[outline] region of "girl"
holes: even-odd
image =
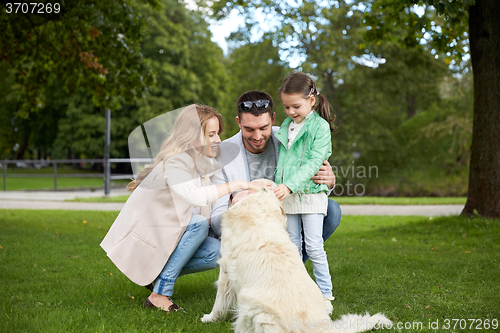
[[[278,149],[279,154],[275,178],[275,182],[280,185],[274,190],[277,197],[283,201],[283,207],[287,215],[287,229],[293,243],[297,246],[302,258],[302,228],[304,236],[306,252],[311,260],[316,281],[325,299],[325,303],[329,314],[334,310],[330,301],[334,299],[332,295],[332,286],[326,254],[324,250],[322,237],[323,227],[323,216],[326,215],[328,200],[327,193],[329,188],[324,184],[317,184],[311,179],[320,168],[324,160],[329,158],[331,154],[331,133],[334,129],[330,115],[330,106],[326,98],[317,91],[314,81],[307,75],[301,72],[294,72],[287,77],[279,91],[282,102],[289,117],[284,120],[276,135],[280,143]]]
[[[214,159],[219,153],[220,133],[223,128],[223,117],[210,106],[191,105],[183,109],[175,121],[172,134],[162,145],[160,151],[152,164],[146,167],[128,187],[133,192],[127,201],[102,242],[101,246],[116,266],[130,279],[137,284],[145,286],[154,282],[153,292],[145,301],[144,306],[148,308],[160,308],[167,312],[180,309],[171,299],[176,278],[181,275],[216,268],[221,244],[216,238],[208,237],[210,210],[210,204],[216,202],[218,198],[237,190],[249,188],[249,182],[237,180],[218,185],[211,185],[209,177],[219,169],[218,162]]]

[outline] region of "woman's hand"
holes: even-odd
[[[225,195],[230,194],[236,191],[240,191],[246,189],[247,189],[252,185],[250,182],[239,180],[234,180],[229,182],[217,185],[216,185],[218,192],[218,198],[219,198]]]
[[[252,186],[254,185],[250,182],[246,181],[240,181],[241,183],[239,188],[237,189],[240,190],[244,190],[248,189]]]
[[[273,185],[271,183],[261,182],[255,182],[255,181],[251,183],[252,188],[253,187],[264,188],[271,190]]]
[[[282,201],[283,201],[285,197],[291,193],[291,191],[286,185],[282,184],[279,185],[279,186],[274,189],[274,193],[279,200]]]

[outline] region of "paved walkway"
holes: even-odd
[[[460,215],[465,205],[341,205],[342,215],[388,215],[397,216],[410,215],[433,216]]]
[[[123,203],[106,203],[78,202],[64,201],[80,197],[103,197],[102,191],[28,191],[2,191],[0,194],[0,209],[45,209],[68,210],[94,210],[119,211],[123,207]],[[416,215],[429,216],[456,215],[460,214],[463,209],[464,205],[341,205],[342,215]],[[128,193],[125,189],[112,189],[109,196],[125,195]]]

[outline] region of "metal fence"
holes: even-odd
[[[111,163],[151,163],[152,159],[144,159],[136,158],[132,159],[128,158],[111,158],[109,159],[71,159],[37,160],[0,160],[0,164],[2,165],[3,177],[3,190],[7,191],[7,178],[53,178],[54,182],[54,191],[58,190],[57,182],[58,178],[70,177],[83,178],[90,178],[103,177],[104,183],[104,194],[107,195],[110,193],[110,184],[112,179],[130,179],[134,178],[134,174],[111,174]],[[88,163],[102,163],[104,172],[102,173],[96,173],[84,174],[86,173],[64,174],[58,173],[58,164],[74,164],[77,163],[83,164]],[[10,174],[7,172],[9,164],[13,164],[20,168],[33,167],[34,169],[51,165],[53,166],[53,170],[52,174],[32,173],[14,174]]]

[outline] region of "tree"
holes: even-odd
[[[244,44],[230,50],[230,54],[225,61],[228,74],[228,89],[226,101],[223,109],[226,123],[224,136],[228,137],[236,133],[239,129],[235,120],[237,114],[236,99],[246,91],[253,90],[259,90],[268,92],[272,96],[274,104],[274,109],[279,118],[278,123],[284,118],[283,113],[279,112],[280,108],[280,104],[278,94],[278,88],[284,78],[289,70],[283,61],[281,61],[278,55],[278,48],[274,46],[271,39],[264,37],[262,42]]]
[[[39,110],[46,102],[46,88],[57,79],[67,93],[72,93],[78,88],[91,92],[94,105],[114,109],[118,107],[118,101],[120,97],[132,102],[141,97],[154,84],[154,79],[139,47],[143,37],[144,21],[135,14],[137,7],[131,0],[87,1],[70,0],[64,2],[58,7],[52,7],[52,3],[47,2],[39,14],[39,7],[34,10],[34,3],[17,6],[14,2],[2,8],[0,15],[0,30],[2,34],[0,41],[0,60],[8,64],[15,76],[13,93],[18,103],[17,114],[25,118],[32,112]],[[148,0],[149,4],[156,5],[156,0]]]
[[[471,59],[474,76],[474,98],[473,129],[471,151],[468,198],[462,214],[472,215],[475,211],[483,216],[496,218],[500,218],[500,20],[500,3],[496,0],[476,0],[476,3],[469,8],[469,24]]]
[[[194,103],[210,105],[221,111],[228,87],[226,70],[223,64],[223,53],[221,48],[211,40],[211,33],[208,28],[208,24],[202,17],[200,12],[187,9],[184,3],[174,0],[161,0],[155,10],[146,5],[140,6],[140,15],[148,20],[145,32],[146,37],[141,47],[141,51],[150,62],[157,79],[155,87],[149,91],[146,98],[134,104],[123,104],[122,110],[127,114],[132,113],[131,130],[148,120],[163,113]],[[126,143],[126,135],[131,131],[123,133],[120,139]]]
[[[331,162],[340,165],[351,165],[353,154],[369,155],[373,162],[383,161],[388,171],[395,167],[390,162],[396,159],[397,152],[389,153],[389,147],[396,149],[398,144],[396,132],[404,120],[399,114],[409,117],[439,98],[437,86],[440,76],[445,75],[446,65],[442,59],[436,59],[420,47],[413,50],[401,49],[395,40],[369,42],[363,36],[363,24],[366,7],[363,1],[341,1],[330,2],[307,0],[299,3],[247,1],[214,3],[216,17],[225,15],[232,8],[239,8],[247,24],[230,37],[234,44],[243,44],[230,55],[230,59],[242,49],[249,55],[243,62],[249,66],[254,90],[261,81],[258,77],[265,78],[277,63],[254,65],[260,60],[261,48],[267,48],[267,58],[277,57],[283,65],[285,74],[293,66],[287,63],[291,57],[302,61],[293,65],[314,77],[320,90],[332,104],[339,129],[332,141],[335,152]],[[258,30],[260,22],[255,18],[263,15],[273,20],[274,26],[257,41],[252,31]],[[267,80],[268,84],[272,82],[269,92],[277,91],[280,81]]]
[[[260,7],[264,13],[272,13],[273,18],[281,19],[282,24],[276,34],[278,45],[289,45],[294,41],[306,41],[298,46],[313,45],[307,56],[313,59],[314,53],[321,50],[328,41],[327,31],[317,27],[324,21],[327,13],[346,6],[355,9],[347,13],[352,17],[356,17],[356,10],[364,12],[362,27],[366,28],[365,42],[392,42],[406,49],[422,48],[438,59],[442,59],[459,75],[466,73],[469,68],[463,56],[470,55],[474,79],[473,129],[471,150],[468,198],[462,214],[470,215],[476,212],[483,216],[500,218],[500,84],[499,80],[500,66],[500,2],[496,0],[403,0],[399,1],[385,0],[372,0],[348,2],[341,0],[330,3],[320,1],[306,0],[298,3],[245,0],[241,1],[222,1],[214,3],[215,17],[224,17],[232,8],[243,8],[246,13],[246,31],[250,31],[252,27],[250,16]],[[340,56],[335,63],[336,68],[321,72],[320,65],[326,61],[311,61],[307,70],[315,70],[317,78],[329,77],[331,73],[341,73],[343,68],[348,68],[353,63]],[[417,15],[415,4],[423,9],[423,15]],[[325,36],[320,45],[315,42]],[[347,39],[352,36],[346,28]],[[327,96],[335,101],[337,96]],[[342,49],[348,50],[347,42]],[[320,19],[314,22],[313,17]],[[343,28],[336,26],[337,31]],[[353,52],[346,52],[352,56]]]
[[[414,29],[415,24],[408,29],[407,40],[420,44],[428,32],[429,47],[438,52],[444,53],[446,57],[458,59],[469,50],[474,78],[473,130],[471,147],[468,198],[462,214],[469,215],[476,213],[482,216],[496,218],[500,217],[500,82],[498,74],[500,70],[500,23],[498,19],[500,12],[500,2],[493,0],[462,0],[458,1],[436,0],[406,0],[394,3],[386,0],[374,1],[371,15],[367,16],[371,24],[377,27],[374,31],[380,36],[391,35],[388,27],[395,22],[400,24],[403,22],[397,18],[400,12],[409,11],[414,4],[432,6],[445,20],[432,20],[425,14],[418,21],[418,29]],[[455,62],[450,60],[451,65]]]
[[[144,98],[133,98],[126,93],[113,95],[117,104],[112,112],[111,131],[111,156],[124,157],[128,155],[128,136],[132,130],[146,121],[158,115],[192,103],[206,104],[219,108],[223,107],[227,86],[227,77],[223,62],[222,50],[210,40],[211,35],[207,24],[199,12],[186,9],[184,4],[176,0],[158,0],[153,7],[147,3],[134,0],[126,3],[133,8],[133,17],[127,18],[140,23],[140,39],[135,42],[136,46],[134,53],[140,54],[143,63],[147,65],[148,71],[144,74],[156,78],[155,84],[140,93],[141,84],[130,86]],[[9,158],[19,157],[44,158],[48,156],[52,158],[101,158],[103,153],[105,119],[103,110],[94,103],[95,91],[81,82],[77,85],[71,94],[65,93],[66,84],[71,81],[69,77],[53,78],[47,87],[42,87],[45,102],[36,107],[36,112],[28,111],[23,119],[18,111],[22,100],[16,95],[15,74],[9,62],[2,62],[0,66],[0,75],[6,72],[5,79],[0,84],[0,133],[5,139],[0,140],[0,155]],[[25,155],[19,154],[24,146]],[[120,60],[121,55],[117,55],[116,59]],[[105,50],[106,54],[114,50]]]

